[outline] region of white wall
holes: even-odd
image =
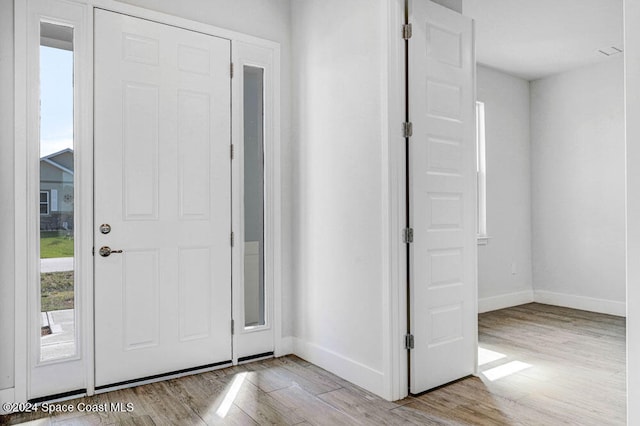
[[[628,414],[627,425],[635,425],[640,424],[640,393],[640,319],[640,260],[640,23],[640,2],[634,1],[625,1],[625,69],[626,121],[627,211],[627,264],[627,410]]]
[[[384,281],[382,231],[388,224],[383,222],[383,153],[386,148],[386,135],[382,131],[384,95],[381,84],[387,50],[382,47],[386,29],[379,23],[387,5],[384,0],[307,0],[292,2],[293,32],[293,94],[294,196],[296,207],[293,225],[294,245],[295,351],[310,361],[378,394],[383,394],[383,295]]]
[[[0,389],[11,388],[14,384],[14,349],[12,343],[14,339],[14,206],[10,200],[14,200],[14,169],[13,128],[14,124],[13,103],[14,84],[13,79],[13,0],[0,0],[0,177],[0,197],[3,201],[0,205],[0,343]]]
[[[623,58],[619,55],[606,62],[531,82],[532,201],[533,281],[537,301],[625,315],[625,173]]]
[[[485,124],[487,185],[487,232],[490,237],[489,244],[478,246],[478,291],[480,312],[502,308],[532,301],[531,238],[530,149],[530,113],[529,82],[493,69],[478,65],[477,70],[477,99],[485,103]]]

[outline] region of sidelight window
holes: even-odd
[[[39,361],[44,362],[77,356],[76,315],[76,288],[74,268],[75,215],[74,192],[74,75],[73,28],[65,26],[42,22],[40,44],[40,116],[39,207],[40,287],[40,342]]]
[[[244,66],[244,115],[244,216],[245,225],[244,294],[245,327],[264,326],[266,321],[265,308],[265,298],[264,249],[265,245],[264,218],[265,187],[264,183],[264,68],[250,66]]]

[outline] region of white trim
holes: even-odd
[[[524,290],[522,291],[509,293],[493,296],[478,299],[478,313],[483,313],[506,308],[528,303],[534,302],[534,294],[533,290]]]
[[[15,17],[14,26],[15,32],[14,47],[15,108],[14,153],[14,159],[15,235],[14,243],[15,263],[14,278],[16,283],[24,283],[29,282],[28,277],[27,244],[28,234],[27,207],[28,202],[27,191],[27,108],[28,79],[27,72],[27,1],[14,1],[14,9]],[[26,285],[15,285],[15,324],[14,361],[15,365],[14,380],[15,385],[14,392],[15,402],[27,402],[27,384],[29,380],[28,333],[28,290]]]
[[[482,298],[478,299],[479,313],[483,313],[511,307],[533,302],[582,310],[619,316],[626,316],[626,303],[618,301],[561,293],[544,290],[525,290]]]
[[[2,344],[0,350],[0,369],[3,373],[0,382],[0,388],[6,388],[13,385],[14,375],[14,349],[13,345],[15,328],[14,317],[15,282],[14,277],[15,258],[14,251],[14,196],[14,123],[14,47],[13,35],[14,31],[14,0],[0,0],[0,91],[2,95],[0,99],[0,192],[4,201],[0,207],[0,216],[3,220],[0,224],[0,233],[3,237],[0,241],[0,253],[4,253],[0,259],[0,333]]]
[[[477,244],[473,245],[474,266],[474,278],[473,276],[474,296],[472,301],[474,328],[474,367],[474,374],[478,375],[479,371],[478,362],[479,334],[479,325],[478,320],[479,308],[478,304],[479,278],[477,265],[479,257]],[[477,100],[477,62],[475,45],[476,47],[476,28],[475,21],[471,19],[471,23],[472,69],[472,86],[473,99]],[[463,14],[460,10],[457,12]],[[485,189],[485,197],[486,195],[486,187]],[[476,182],[476,189],[477,187],[477,180]],[[476,207],[477,205],[477,198],[476,200]]]
[[[384,386],[385,379],[383,372],[371,368],[365,365],[314,343],[305,341],[299,338],[293,337],[294,353],[298,356],[310,362],[335,374],[344,379],[384,398],[385,391]]]
[[[282,134],[281,129],[281,53],[279,43],[270,42],[262,47],[272,49],[272,76],[273,80],[271,92],[272,124],[272,141],[269,159],[271,166],[268,173],[268,184],[271,188],[271,203],[267,210],[267,223],[271,228],[272,259],[271,260],[274,299],[273,304],[274,350],[274,357],[283,355],[282,344],[282,214],[281,147]],[[260,45],[254,41],[246,40],[245,43]]]
[[[294,340],[295,338],[291,336],[281,337],[279,346],[274,354],[275,357],[280,357],[294,353]]]
[[[619,316],[626,316],[626,303],[618,301],[581,296],[554,292],[543,290],[534,290],[534,302],[539,303],[553,305],[594,312]]]
[[[82,78],[80,91],[87,95],[80,100],[78,108],[82,108],[81,120],[83,120],[84,132],[81,137],[92,142],[84,145],[81,150],[76,149],[74,156],[76,176],[77,181],[74,186],[74,190],[84,194],[83,206],[76,216],[76,221],[88,231],[81,234],[80,246],[81,254],[76,256],[82,266],[78,275],[83,282],[94,283],[94,259],[93,255],[94,233],[90,231],[94,226],[94,157],[94,78],[94,11],[88,7],[83,36],[85,38],[87,49],[85,54],[88,59],[84,65],[87,73],[93,78]],[[84,330],[82,350],[85,357],[85,379],[87,395],[92,396],[95,390],[94,321],[94,285],[84,287],[84,294],[79,295],[83,302],[81,314],[84,322]],[[84,205],[90,203],[90,207]]]
[[[626,186],[625,190],[626,248],[625,254],[627,315],[626,326],[626,353],[627,357],[626,370],[627,387],[626,404],[627,409],[626,424],[631,425],[640,425],[640,365],[637,361],[640,356],[640,324],[638,315],[640,310],[640,248],[640,189],[640,145],[637,141],[640,137],[640,1],[624,1],[624,43],[625,131],[625,170]]]
[[[387,92],[382,91],[383,107],[382,116],[387,117],[387,121],[382,123],[382,134],[386,136],[386,144],[382,153],[382,182],[386,181],[388,186],[382,188],[382,259],[386,260],[383,264],[383,317],[386,323],[383,333],[384,398],[391,400],[398,400],[408,396],[408,356],[403,341],[407,328],[407,291],[406,245],[402,243],[402,229],[406,227],[405,166],[405,141],[400,130],[400,123],[405,122],[405,54],[404,41],[401,36],[401,30],[404,20],[405,0],[391,0],[383,10],[385,22],[380,23],[388,29],[383,35],[384,51],[388,53],[383,59],[382,69],[388,71],[382,73],[383,77],[381,84]]]
[[[14,388],[10,388],[6,389],[0,390],[0,415],[1,415],[11,414],[2,408],[3,403],[10,402],[15,402],[15,392]]]

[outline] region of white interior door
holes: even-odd
[[[409,103],[410,119],[413,124],[413,136],[410,140],[410,218],[414,233],[414,243],[410,245],[410,315],[411,331],[414,336],[414,348],[410,352],[410,388],[412,393],[419,393],[474,373],[477,347],[476,280],[476,154],[474,134],[474,69],[475,65],[472,21],[462,15],[426,0],[410,2],[410,20],[414,32],[409,41]]]
[[[159,374],[230,361],[232,357],[231,339],[230,146],[230,44],[227,40],[97,9],[95,19],[95,326],[96,386],[100,387]],[[103,257],[99,250],[104,246],[123,251]],[[102,233],[100,224],[109,224],[110,232]]]

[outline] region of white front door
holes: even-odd
[[[410,219],[414,232],[414,242],[410,246],[410,326],[414,339],[414,348],[410,352],[410,391],[415,394],[475,373],[477,337],[476,278],[476,165],[474,102],[474,56],[472,20],[427,0],[410,2],[410,19],[414,32],[409,41],[409,108],[413,131],[409,146],[410,166]]]
[[[95,322],[96,386],[101,387],[170,372],[227,362],[232,359],[231,334],[231,195],[230,154],[230,41],[166,25],[96,9],[95,20]],[[110,247],[115,253],[102,257],[100,247]]]

